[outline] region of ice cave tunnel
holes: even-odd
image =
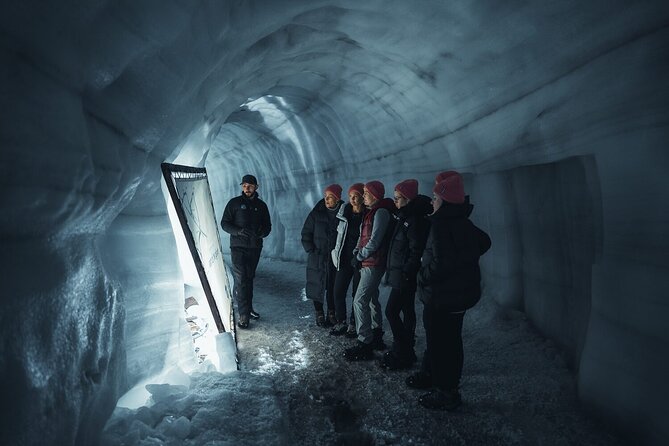
[[[492,236],[494,247],[481,262],[486,299],[524,314],[541,335],[555,342],[566,356],[580,403],[628,437],[645,444],[665,444],[669,436],[666,402],[669,396],[669,179],[669,3],[662,1],[437,1],[260,1],[189,1],[3,2],[0,15],[1,180],[2,291],[0,368],[1,444],[95,444],[118,399],[130,388],[180,359],[184,286],[160,168],[162,162],[206,167],[218,220],[227,200],[238,192],[242,174],[256,173],[275,226],[263,249],[263,260],[305,261],[298,239],[302,221],[328,184],[380,179],[388,189],[404,178],[417,178],[423,194],[430,194],[435,173],[450,169],[461,171],[476,211],[472,218]]]

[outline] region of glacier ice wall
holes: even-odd
[[[447,169],[462,170],[475,207],[474,219],[491,233],[495,246],[483,262],[486,293],[503,304],[526,311],[540,331],[559,342],[568,353],[577,376],[582,400],[608,419],[650,444],[669,437],[665,406],[669,368],[667,347],[669,240],[667,127],[669,114],[669,10],[665,2],[469,2],[336,1],[164,2],[100,2],[86,4],[23,2],[3,6],[0,16],[0,79],[3,195],[0,230],[5,287],[1,320],[0,382],[3,396],[1,440],[29,442],[44,434],[58,444],[91,443],[123,390],[174,360],[182,283],[160,183],[160,161],[207,166],[218,215],[245,173],[256,173],[275,224],[264,254],[289,259],[303,258],[297,239],[302,220],[328,183],[381,179],[388,188],[406,177],[418,178],[426,194],[436,172]]]

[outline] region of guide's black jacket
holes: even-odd
[[[423,304],[444,310],[454,312],[466,310],[477,303],[481,296],[479,259],[491,246],[490,237],[482,230],[474,225],[468,218],[473,208],[469,203],[455,204],[444,202],[437,212],[428,217],[431,223],[430,231],[422,260],[422,265],[418,275],[418,293]]]
[[[421,265],[421,259],[428,235],[429,229],[429,222],[426,217],[432,210],[429,197],[422,195],[418,195],[405,206],[395,211],[392,215],[397,222],[391,238],[388,253],[386,279],[392,288],[401,288],[409,285],[415,289],[416,275]]]
[[[262,248],[263,244],[263,238],[270,234],[271,230],[271,224],[269,212],[267,206],[258,196],[256,191],[251,198],[247,198],[243,193],[229,201],[225,208],[221,223],[223,230],[230,234],[230,247],[257,248]]]

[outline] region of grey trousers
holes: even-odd
[[[363,267],[360,271],[360,279],[353,303],[356,326],[356,330],[358,334],[358,340],[369,345],[373,339],[372,329],[382,327],[382,310],[379,301],[379,286],[384,273],[385,269],[381,267]]]

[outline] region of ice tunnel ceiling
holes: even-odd
[[[206,166],[218,217],[245,173],[256,173],[275,228],[262,253],[267,257],[301,261],[305,257],[297,241],[304,216],[319,198],[325,185],[380,179],[390,195],[392,186],[404,178],[418,178],[421,193],[428,194],[436,172],[449,169],[461,170],[476,210],[473,218],[492,235],[494,249],[482,265],[486,293],[500,305],[523,311],[537,328],[565,351],[579,386],[579,398],[602,416],[651,443],[668,437],[665,412],[669,305],[666,300],[669,243],[666,176],[669,111],[669,6],[666,2],[578,1],[254,1],[236,2],[4,2],[0,16],[1,181],[3,188],[0,219],[6,302],[1,317],[0,382],[3,386],[0,413],[12,413],[12,426],[0,426],[11,441],[33,442],[32,431],[63,444],[94,442],[120,394],[178,359],[179,346],[174,343],[183,285],[161,183],[160,162]],[[20,320],[9,316],[30,307]]]

